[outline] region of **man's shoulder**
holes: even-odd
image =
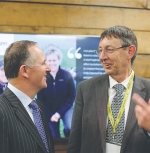
[[[146,78],[145,78],[135,75],[134,85],[138,88],[142,90],[143,89],[147,90],[147,92],[150,91],[150,80]]]
[[[148,84],[146,83],[150,84],[150,79],[145,78],[137,75],[135,75],[135,79],[141,81],[143,81],[141,82]]]
[[[4,103],[4,104],[9,103],[11,103],[9,102],[13,100],[15,95],[14,94],[10,89],[6,87],[5,91],[0,95],[0,105]],[[15,97],[15,99],[16,99],[16,98]]]
[[[5,116],[6,115],[7,117],[8,113],[7,115],[8,111],[10,115],[11,114],[11,110],[10,112],[12,106],[11,106],[10,102],[9,102],[4,94],[3,94],[1,95],[0,96],[0,115],[1,113]]]

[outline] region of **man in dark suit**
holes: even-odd
[[[41,49],[37,46],[35,42],[29,41],[19,41],[11,44],[7,49],[4,56],[4,66],[5,74],[8,80],[8,86],[4,92],[0,97],[0,153],[54,153],[54,149],[52,136],[45,116],[43,113],[43,107],[41,103],[35,99],[37,92],[41,89],[47,87],[46,80],[46,73],[50,71],[49,67],[46,63],[45,57]],[[45,137],[43,142],[43,136],[41,136],[36,125],[36,120],[33,108],[29,107],[30,104],[33,100],[38,108],[38,115],[40,114],[42,121],[40,125],[44,128],[43,132]]]
[[[97,52],[100,60],[105,70],[106,74],[82,82],[78,85],[72,124],[71,133],[69,138],[68,153],[150,153],[150,138],[147,131],[139,126],[136,119],[134,111],[135,105],[131,97],[135,92],[139,94],[145,101],[148,101],[150,94],[150,81],[143,78],[137,76],[132,69],[132,65],[137,53],[137,39],[133,31],[126,27],[122,26],[115,26],[107,29],[101,34],[99,46]],[[120,90],[124,90],[120,93],[119,92]],[[115,88],[119,87],[118,90]]]

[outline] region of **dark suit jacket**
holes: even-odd
[[[106,145],[106,130],[107,110],[108,94],[109,82],[109,78],[107,74],[94,78],[81,82],[78,86],[73,117],[72,126],[67,153],[105,153]],[[144,130],[138,126],[134,111],[135,104],[131,99],[129,111],[124,134],[120,153],[150,153],[150,138]],[[137,76],[135,76],[133,85],[132,94],[137,93],[147,101],[149,100],[150,96],[150,81]]]
[[[34,124],[23,105],[22,104],[12,91],[8,88],[4,91],[4,92],[0,97],[0,153],[47,153],[46,149],[36,128]],[[54,153],[53,141],[52,139],[51,132],[49,129],[45,116],[41,113],[44,126],[45,129],[48,142],[50,153]],[[37,102],[41,110],[42,111],[43,111],[42,106],[39,101]]]

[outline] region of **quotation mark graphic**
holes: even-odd
[[[75,55],[75,58],[80,59],[82,58],[82,57],[81,53],[78,53],[81,48],[80,46],[75,52],[76,53],[73,53],[71,52],[73,48],[70,48],[67,53],[68,58],[74,58]]]

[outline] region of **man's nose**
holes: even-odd
[[[100,52],[102,53],[99,54],[99,59],[102,60],[106,58],[107,58],[107,54],[104,50]]]
[[[46,63],[46,71],[48,72],[52,71],[51,70],[50,66]]]

